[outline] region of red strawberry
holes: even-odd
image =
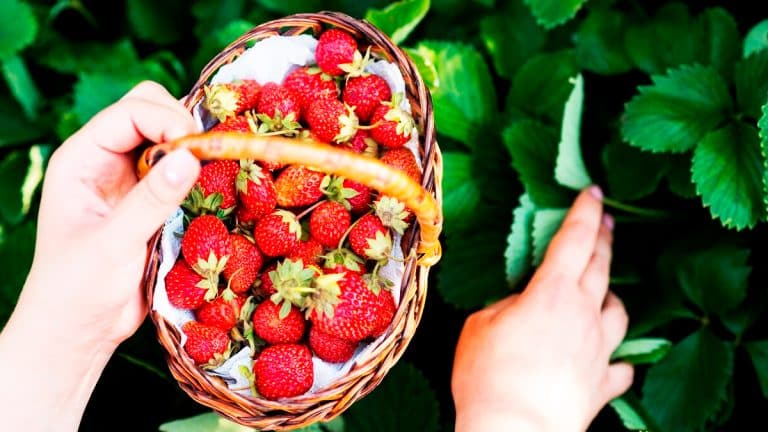
[[[370,136],[369,131],[360,128],[355,134],[352,139],[345,143],[342,143],[339,147],[350,150],[355,153],[361,154],[372,157],[378,157],[378,145]]]
[[[301,114],[301,99],[297,94],[285,87],[272,82],[265,84],[262,88],[261,96],[258,103],[258,112],[267,116],[273,119],[289,119],[295,121],[299,121]]]
[[[258,393],[266,399],[273,400],[297,396],[306,393],[312,386],[314,379],[311,351],[304,345],[293,344],[271,345],[263,350],[254,363],[253,372]]]
[[[375,109],[379,107],[382,103],[390,100],[392,96],[391,90],[387,82],[380,76],[372,74],[350,78],[346,83],[343,95],[343,102],[352,107],[360,120],[366,122],[370,120]]]
[[[338,97],[338,86],[335,80],[327,74],[324,74],[319,68],[307,67],[301,67],[291,72],[284,80],[283,85],[300,97],[302,114],[305,116],[311,102],[319,98],[329,97],[335,99]]]
[[[238,218],[241,222],[250,223],[255,222],[264,216],[273,212],[277,204],[277,195],[271,173],[251,161],[241,161],[241,168],[236,181],[236,185],[242,208],[238,210]]]
[[[394,103],[390,105],[382,105],[376,108],[371,118],[371,124],[376,125],[371,131],[371,135],[378,143],[387,148],[391,149],[401,147],[408,142],[415,127],[414,121],[410,114],[399,108],[398,103]]]
[[[199,274],[214,283],[218,284],[218,276],[224,269],[228,260],[232,253],[232,245],[228,229],[220,219],[212,215],[203,215],[191,220],[181,242],[181,251],[187,263]]]
[[[356,134],[359,124],[359,120],[353,109],[336,99],[330,98],[319,98],[311,102],[305,116],[311,132],[320,140],[329,143],[333,142],[342,143],[350,140]]]
[[[183,325],[182,330],[187,337],[184,348],[187,353],[197,365],[206,364],[218,364],[225,358],[229,347],[229,338],[226,332],[218,328],[201,324],[193,321],[189,321]]]
[[[293,213],[283,210],[278,210],[273,213],[263,217],[259,220],[254,229],[254,237],[257,245],[264,254],[270,257],[285,256],[291,252],[296,246],[301,236],[301,226]]]
[[[387,259],[391,252],[392,248],[392,239],[388,230],[377,216],[373,214],[368,214],[361,217],[350,231],[349,236],[350,246],[355,253],[362,257],[378,261]]]
[[[324,256],[325,261],[324,261],[323,265],[325,273],[336,273],[353,272],[358,274],[361,276],[365,274],[366,268],[363,259],[354,254],[353,252],[345,248],[341,248],[333,251]]]
[[[270,296],[271,301],[277,304],[282,304],[286,308],[285,304],[291,304],[303,309],[308,295],[315,291],[312,286],[321,269],[314,266],[308,266],[297,260],[286,259],[276,265],[275,270],[269,272],[268,275],[273,289],[275,293]]]
[[[283,303],[284,308],[268,299],[259,304],[254,311],[252,318],[254,331],[260,338],[271,344],[280,344],[297,343],[303,338],[306,327],[306,323],[302,314],[298,308],[287,303]]]
[[[256,108],[260,94],[260,86],[255,80],[242,80],[229,83],[212,85],[204,87],[205,95],[205,99],[203,102],[203,106],[210,111],[212,115],[222,121],[248,110]]]
[[[375,338],[381,336],[388,328],[391,323],[396,311],[396,307],[393,296],[389,290],[382,289],[377,296],[377,303],[376,310],[378,311],[377,316],[377,322],[371,334]]]
[[[320,256],[324,253],[323,245],[318,242],[315,238],[311,237],[306,240],[300,240],[294,250],[290,252],[287,258],[296,261],[301,260],[305,266],[316,265],[320,260]]]
[[[231,234],[231,239],[233,247],[233,252],[223,272],[229,283],[229,287],[235,294],[242,294],[249,291],[256,279],[263,263],[263,258],[261,253],[253,242],[244,236],[239,234]]]
[[[244,296],[236,296],[228,301],[223,294],[214,300],[205,304],[195,312],[196,319],[201,324],[218,328],[228,333],[236,324],[240,315],[240,311],[246,300]]]
[[[370,210],[371,199],[371,192],[369,188],[362,184],[342,177],[331,177],[324,189],[324,193],[327,195],[329,199],[340,203],[346,208],[354,213],[359,214]]]
[[[318,329],[324,332],[351,342],[357,342],[369,336],[377,323],[376,308],[377,299],[375,294],[371,291],[363,278],[355,273],[348,272],[341,274],[325,274],[316,279],[316,292],[307,299],[307,303],[310,319]]]
[[[299,165],[293,165],[284,169],[278,176],[274,184],[277,194],[277,204],[282,207],[291,208],[308,206],[317,202],[322,198],[323,192],[321,188],[325,174]]]
[[[340,241],[351,224],[351,216],[349,211],[340,203],[333,201],[325,201],[320,204],[312,211],[309,223],[311,235],[322,245],[328,248],[334,248],[338,247]]]
[[[228,118],[211,128],[211,131],[220,132],[230,132],[253,133],[257,131],[258,127],[255,119],[248,112],[247,114]]]
[[[420,184],[422,179],[422,172],[413,153],[408,148],[402,147],[389,150],[383,153],[380,159],[384,163],[405,173],[415,181]]]
[[[315,54],[317,63],[324,73],[334,76],[344,75],[345,71],[339,66],[353,64],[355,61],[355,57],[360,56],[357,46],[357,42],[350,34],[338,29],[330,29],[321,34],[317,45]]]
[[[209,163],[202,167],[199,175],[198,182],[205,196],[217,193],[221,194],[222,198],[220,208],[225,209],[230,209],[236,205],[236,198],[235,181],[240,170],[238,162],[231,160],[217,160]]]
[[[279,170],[285,167],[285,164],[281,163],[282,162],[270,161],[259,161],[259,166],[260,164],[263,168],[272,172]]]
[[[218,291],[217,285],[212,283],[198,274],[182,259],[178,259],[165,277],[165,282],[168,299],[171,305],[183,309],[195,309],[206,303],[206,297],[211,300],[217,295]]]
[[[358,344],[357,342],[352,342],[330,335],[319,330],[314,326],[312,326],[309,333],[309,345],[313,352],[321,359],[327,362],[334,363],[342,363],[352,358]]]
[[[270,296],[276,292],[270,273],[276,270],[277,266],[277,262],[273,262],[265,267],[259,277],[258,293],[264,296]]]

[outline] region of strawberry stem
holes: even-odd
[[[611,198],[605,197],[603,199],[604,206],[623,211],[627,213],[654,219],[665,219],[673,216],[672,212],[656,209],[651,209],[633,206]]]
[[[337,247],[337,251],[341,251],[342,248],[345,241],[352,229],[362,220],[363,216],[368,215],[366,214],[370,214],[374,211],[371,210],[357,219],[354,223],[352,223],[346,231],[341,238]]]
[[[309,213],[310,213],[321,204],[327,200],[321,200],[303,211],[303,212],[296,216],[296,220],[300,220]]]

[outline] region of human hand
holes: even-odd
[[[520,295],[513,295],[471,315],[464,325],[456,350],[452,382],[452,388],[456,409],[456,430],[460,432],[496,430],[535,431],[584,431],[607,402],[625,392],[633,381],[633,367],[625,363],[610,364],[610,356],[626,334],[628,318],[622,303],[608,288],[611,253],[613,219],[602,211],[602,192],[593,186],[580,194],[551,243],[542,263],[525,290]]]

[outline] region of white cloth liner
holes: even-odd
[[[258,42],[230,64],[223,66],[212,79],[212,83],[224,83],[239,79],[254,79],[261,84],[268,82],[282,82],[287,74],[298,67],[314,64],[314,52],[318,40],[308,35],[295,36],[275,36]],[[165,223],[161,239],[161,258],[153,300],[153,308],[180,330],[185,322],[195,319],[192,311],[175,308],[169,303],[165,286],[165,277],[180,254],[180,236],[183,232],[183,213],[180,207]],[[334,364],[326,362],[313,355],[314,383],[309,393],[313,393],[328,386],[336,379],[345,375],[362,355],[374,347],[376,343],[361,343],[353,357],[344,364]],[[245,395],[251,395],[248,382],[240,371],[240,366],[244,365],[251,369],[250,347],[233,354],[223,365],[209,373],[223,377],[230,387]],[[401,236],[395,233],[393,237],[394,248],[393,253],[394,259],[381,269],[381,276],[396,283],[391,292],[397,305],[400,301],[402,276],[404,271],[403,254],[400,246]],[[405,83],[397,66],[381,59],[369,64],[366,70],[379,75],[387,81],[393,93],[405,93]],[[199,104],[192,112],[200,130],[208,130],[215,122]],[[418,150],[418,133],[414,130],[411,139],[406,145],[415,155],[421,167],[421,159]],[[404,97],[400,107],[410,113],[412,108]],[[182,345],[187,341],[182,331],[181,341]]]

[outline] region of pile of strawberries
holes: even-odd
[[[390,290],[394,284],[381,276],[379,271],[392,257],[394,232],[402,234],[414,218],[401,202],[372,190],[350,179],[328,175],[305,166],[285,165],[271,161],[221,160],[204,163],[198,181],[184,204],[186,230],[181,241],[181,255],[165,278],[169,302],[177,308],[194,310],[195,319],[181,328],[187,337],[184,349],[196,364],[208,369],[220,366],[232,353],[250,345],[254,366],[243,373],[251,379],[254,394],[271,400],[300,395],[308,391],[314,382],[312,356],[337,364],[349,360],[361,343],[386,333],[397,309]],[[371,52],[362,55],[353,36],[332,28],[320,36],[316,50],[316,66],[294,69],[282,83],[259,83],[247,80],[207,87],[203,106],[220,122],[211,129],[268,135],[311,136],[324,143],[381,160],[420,181],[422,173],[412,152],[405,147],[415,126],[412,117],[400,108],[401,95],[393,95],[386,81],[377,75],[363,72]]]

